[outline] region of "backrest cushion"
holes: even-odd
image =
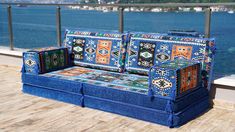
[[[119,32],[103,31],[101,32],[97,31],[93,31],[89,30],[85,31],[86,30],[77,29],[79,30],[66,30],[66,38],[64,43],[65,47],[69,48],[70,52],[73,56],[74,62],[74,64],[79,66],[95,68],[99,69],[122,72],[124,68],[125,55],[126,51],[126,38],[127,34],[117,33]]]
[[[208,39],[183,36],[179,37],[180,36],[172,36],[165,34],[147,33],[149,34],[143,33],[130,33],[130,42],[128,43],[127,50],[126,65],[125,63],[126,69],[127,71],[133,73],[138,73],[147,75],[150,67],[154,65],[156,65],[172,61],[176,59],[181,60],[190,60],[192,61],[205,63],[207,61],[205,60],[207,53],[207,45],[208,45],[214,41],[213,39]]]

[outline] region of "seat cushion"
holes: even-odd
[[[198,100],[176,113],[170,113],[166,111],[144,107],[116,101],[107,99],[94,97],[85,95],[84,100],[84,106],[113,113],[114,113],[122,115],[147,121],[160,124],[171,127],[178,127],[197,117],[206,111],[209,107],[209,97],[208,95]]]
[[[25,93],[42,97],[56,100],[60,101],[77,105],[82,106],[83,106],[83,95],[78,93],[71,92],[58,90],[59,89],[53,89],[46,87],[37,86],[25,84],[23,84],[23,89],[21,90]]]
[[[66,69],[44,74],[34,75],[26,73],[22,73],[23,88],[23,92],[39,96],[53,99],[88,107],[102,110],[127,116],[148,121],[165,125],[172,127],[181,125],[194,118],[207,109],[209,104],[208,99],[208,91],[202,87],[174,101],[172,100],[147,95],[148,87],[148,77],[132,74],[123,74],[115,72],[105,71],[74,66]]]
[[[193,102],[194,102],[209,94],[206,89],[202,87],[197,89],[186,95],[181,97],[174,101],[170,101],[170,100],[163,97],[153,97],[148,95],[148,77],[134,74],[122,73],[113,72],[109,71],[105,71],[75,66],[66,69],[48,73],[37,76],[31,77],[34,82],[31,81],[30,84],[35,84],[39,82],[38,86],[44,80],[36,81],[40,78],[48,79],[48,83],[40,85],[47,85],[47,87],[53,87],[60,83],[64,84],[64,88],[72,92],[75,91],[72,89],[80,89],[81,93],[85,95],[85,96],[89,96],[111,100],[145,107],[150,108],[156,109],[164,111],[172,111],[176,112],[184,108]],[[29,79],[23,82],[28,84]],[[68,84],[65,82],[70,82]],[[49,81],[54,80],[56,81]],[[70,86],[67,85],[70,84]]]
[[[22,83],[28,85],[37,87],[41,87],[53,90],[66,92],[73,93],[82,94],[82,83],[78,81],[73,81],[69,79],[65,79],[57,77],[53,77],[53,75],[52,74],[49,78],[47,75],[48,74],[40,74],[36,75],[27,73],[22,73]]]
[[[177,59],[184,60],[190,60],[198,62],[207,62],[209,58],[204,58],[207,54],[206,46],[210,44],[211,41],[214,41],[211,39],[199,38],[176,36],[172,36],[164,34],[142,33],[131,33],[130,42],[127,47],[127,55],[125,64],[127,72],[135,73],[148,74],[149,69],[151,66],[160,64],[172,61]]]
[[[66,33],[66,37],[64,45],[70,49],[70,54],[71,52],[74,59],[74,64],[79,66],[96,68],[105,70],[122,72],[124,67],[126,42],[125,39],[127,36],[127,34],[124,34],[113,31],[94,31],[90,30],[84,31],[86,30],[77,29],[79,30],[67,30]]]
[[[148,95],[147,94],[148,92],[148,77],[144,76],[137,75],[131,74],[127,74],[114,72],[101,70],[88,68],[81,67],[77,66],[73,66],[73,67],[53,72],[47,73],[40,76],[42,76],[50,78],[55,78],[68,80],[76,82],[80,82],[84,84],[82,85],[88,84],[92,84],[96,86],[99,86],[112,88],[126,91],[130,91]]]
[[[132,74],[128,74],[99,70],[75,66],[66,69],[39,75],[26,74],[22,74],[22,80],[24,85],[30,86],[30,89],[33,89],[33,87],[44,90],[45,89],[51,91],[58,91],[63,93],[80,94],[91,97],[96,98],[100,98],[114,101],[153,109],[170,112],[177,112],[183,109],[188,106],[193,102],[197,101],[202,98],[208,95],[208,91],[203,87],[196,89],[188,94],[180,97],[175,100],[170,100],[162,97],[148,96],[148,77]]]

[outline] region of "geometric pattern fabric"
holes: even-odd
[[[36,74],[48,72],[50,71],[62,69],[68,67],[70,64],[69,65],[68,49],[66,48],[48,47],[50,48],[46,48],[36,49],[26,52],[23,53],[23,58],[24,70],[28,73]]]
[[[133,74],[129,74],[114,72],[101,70],[74,66],[69,68],[52,72],[47,73],[41,75],[43,76],[61,79],[76,81],[86,83],[93,84],[97,86],[108,87],[121,90],[125,90],[135,92],[148,95],[148,77],[140,75]]]
[[[100,32],[94,31],[90,32],[79,30],[67,30],[66,33],[66,38],[64,44],[64,46],[70,49],[70,54],[71,52],[74,57],[74,64],[79,66],[88,67],[106,70],[113,71],[123,72],[124,68],[125,55],[126,43],[125,39],[127,35],[128,34],[123,34],[116,32]]]
[[[131,73],[138,73],[147,75],[150,67],[154,65],[160,65],[164,63],[168,63],[175,60],[180,60],[184,61],[185,60],[197,62],[201,62],[202,64],[206,64],[208,57],[207,57],[209,53],[207,49],[212,49],[207,47],[211,43],[215,44],[213,39],[197,38],[190,37],[184,36],[170,36],[166,34],[142,33],[130,33],[130,42],[128,43],[127,50],[127,54],[125,64],[125,70]],[[210,64],[206,66],[211,68]],[[213,55],[211,55],[211,60],[213,57]]]
[[[161,97],[165,97],[173,100],[178,97],[188,92],[197,88],[201,87],[201,65],[202,64],[188,61],[180,61],[182,62],[176,61],[174,61],[169,63],[165,63],[159,66],[155,66],[150,69],[149,78],[149,94],[152,95]]]

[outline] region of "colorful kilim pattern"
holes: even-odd
[[[140,45],[140,47],[138,55],[138,59],[137,64],[140,66],[146,67],[150,67],[153,66],[154,62],[152,61],[154,61],[154,57],[155,43],[149,43],[141,42]]]
[[[74,58],[78,60],[82,60],[84,57],[83,53],[84,51],[85,40],[83,39],[74,39],[73,42],[72,49],[74,56]]]
[[[21,70],[27,73],[37,74],[40,73],[40,67],[41,69],[40,62],[40,61],[38,53],[34,52],[24,52],[23,55],[23,63],[24,67],[23,65],[23,70]]]
[[[175,60],[184,61],[188,61],[186,60],[202,63],[202,68],[205,74],[203,78],[205,81],[204,85],[207,86],[208,82],[206,81],[211,80],[211,75],[212,70],[211,69],[215,50],[214,39],[210,39],[182,36],[172,36],[164,34],[156,34],[152,33],[147,34],[141,33],[130,33],[130,41],[127,47],[127,55],[125,64],[127,72],[134,73],[138,73],[147,75],[151,65],[160,65],[164,63],[168,63]],[[153,46],[151,51],[143,48],[143,44],[150,44]]]
[[[174,57],[179,57],[189,60],[191,59],[192,50],[192,46],[185,46],[173,45],[172,52],[171,60],[173,60],[176,58]]]
[[[65,70],[58,72],[58,74],[66,76],[77,76],[81,74],[90,73],[88,72],[93,72],[94,70],[82,68],[77,67],[79,68],[73,68],[66,70]]]
[[[67,48],[63,48],[49,47],[51,48],[46,48],[33,50],[26,52],[23,53],[24,67],[25,72],[34,74],[43,73],[47,72],[64,68],[69,66],[69,61],[68,52]]]
[[[191,89],[197,87],[199,78],[197,77],[201,77],[197,75],[200,75],[200,65],[193,65],[188,67],[187,67],[178,71],[180,72],[176,74],[180,75],[178,76],[180,77],[176,79],[180,80],[178,82],[178,88],[180,88],[179,92],[182,93]]]
[[[202,78],[204,86],[204,87],[208,87],[206,88],[210,89],[210,87],[213,77],[212,75],[213,71],[214,60],[216,49],[215,42],[214,40],[208,41],[210,40],[206,41],[206,46],[205,55],[202,65],[203,72],[202,74]]]
[[[148,77],[138,75],[121,73],[106,71],[94,69],[87,68],[75,66],[73,67],[62,70],[57,71],[44,74],[41,75],[44,76],[63,79],[90,83],[88,84],[93,84],[97,86],[101,86],[113,88],[122,90],[126,90],[143,94],[148,94]]]
[[[110,54],[112,43],[112,41],[104,40],[98,40],[97,48],[96,53],[96,63],[103,64],[109,64],[110,62]]]
[[[79,66],[95,68],[112,71],[116,71],[123,72],[124,68],[126,49],[127,43],[126,45],[126,40],[127,34],[121,34],[117,32],[101,32],[93,31],[95,32],[90,32],[79,30],[67,30],[66,33],[66,38],[64,44],[66,48],[67,46],[70,50],[70,53],[72,53],[74,57],[74,64]]]
[[[155,66],[150,69],[149,78],[149,93],[150,95],[159,96],[163,96],[167,98],[174,99],[194,89],[199,88],[200,85],[201,87],[201,70],[200,63],[196,63],[188,61],[180,61],[180,63],[177,59],[177,61],[173,61],[169,63],[165,63],[159,66]]]

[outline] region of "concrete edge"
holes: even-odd
[[[14,57],[22,58],[23,51],[24,52],[28,50],[28,49],[14,48],[14,50],[10,50],[8,47],[0,46],[0,55],[2,55]]]
[[[218,99],[213,99],[212,102],[214,104],[212,104],[214,108],[226,109],[227,110],[235,111],[235,102],[231,102],[226,100]]]

